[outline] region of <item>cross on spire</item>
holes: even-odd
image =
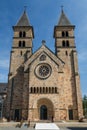
[[[44,40],[42,40],[42,45],[45,45],[46,41]]]
[[[61,8],[62,14],[63,12],[63,8],[64,6],[62,4]]]
[[[24,12],[26,12],[27,6],[24,6]]]

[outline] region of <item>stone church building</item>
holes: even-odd
[[[69,20],[65,14],[63,10],[62,9],[58,24],[54,27],[54,33],[53,37],[55,38],[55,43],[53,43],[55,46],[55,52],[53,52],[45,45],[45,41],[43,40],[41,44],[41,46],[37,51],[33,53],[33,45],[34,31],[33,26],[30,25],[28,17],[26,12],[25,10],[17,23],[13,28],[14,33],[13,40],[12,48],[10,58],[10,64],[8,78],[7,98],[6,101],[6,117],[9,117],[14,120],[19,120],[23,119],[32,121],[49,120],[54,119],[54,121],[65,120],[74,120],[78,119],[83,115],[82,110],[82,101],[80,89],[80,81],[78,67],[78,61],[76,48],[75,41],[74,30],[75,26],[71,24]]]

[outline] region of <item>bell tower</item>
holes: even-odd
[[[26,12],[27,11],[24,11],[22,16],[20,18],[16,25],[17,26],[13,26],[14,34],[13,41],[12,52],[14,52],[13,56],[14,55],[17,55],[16,59],[20,61],[19,65],[20,64],[21,64],[26,60],[32,55],[32,41],[34,37],[33,27],[31,26],[30,25]],[[16,64],[17,66],[17,61]]]
[[[55,45],[55,54],[59,57],[64,59],[65,56],[69,55],[70,50],[74,49],[75,47],[74,32],[74,30],[75,26],[71,24],[64,12],[62,8],[60,19],[59,17],[59,20],[58,25],[55,26],[54,31]]]
[[[7,114],[8,114],[7,116],[12,118],[13,119],[17,118],[20,119],[21,117],[22,103],[23,89],[24,73],[24,66],[23,66],[25,61],[32,55],[32,41],[34,37],[34,33],[33,28],[30,24],[28,18],[26,11],[25,10],[15,26],[13,26],[14,35],[13,38],[13,43],[11,52],[10,61],[10,66],[8,78],[8,87],[7,104]],[[18,102],[19,100],[19,104]],[[15,116],[12,116],[13,115]]]
[[[82,106],[82,99],[80,89],[80,80],[78,67],[78,63],[76,47],[75,43],[74,30],[75,26],[71,24],[64,12],[62,8],[61,13],[59,20],[58,25],[57,24],[54,28],[55,47],[55,52],[56,56],[63,60],[65,64],[64,69],[65,83],[67,80],[67,85],[65,84],[64,83],[63,88],[68,88],[68,90],[65,92],[68,92],[68,96],[69,98],[69,93],[73,96],[71,96],[72,103],[70,102],[68,102],[67,108],[69,116],[70,115],[73,113],[73,119],[77,119],[81,117],[83,115]],[[70,89],[72,90],[69,92],[69,88]],[[74,115],[74,113],[75,113],[77,114]],[[68,104],[72,104],[72,105],[70,105]],[[72,110],[72,113],[71,112]]]

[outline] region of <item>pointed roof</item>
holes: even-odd
[[[61,13],[58,24],[58,26],[71,26],[71,24],[64,12],[62,9]]]
[[[47,47],[45,44],[42,44],[42,46],[29,58],[24,64],[24,71],[26,71],[31,63],[35,61],[40,55],[44,53],[49,57],[51,58],[49,59],[51,59],[60,67],[58,68],[62,68],[65,63],[58,57],[56,57],[54,53],[48,48]]]
[[[22,16],[20,18],[16,25],[17,26],[30,26],[27,14],[26,15],[26,11],[24,11]]]

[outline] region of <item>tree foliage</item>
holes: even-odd
[[[85,95],[84,94],[83,101],[83,113],[86,118],[87,118],[87,96]]]

